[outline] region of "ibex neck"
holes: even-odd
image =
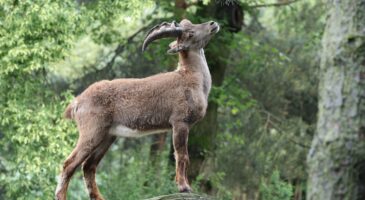
[[[204,67],[203,66],[207,65],[203,49],[199,50],[191,51],[185,51],[179,52],[179,69],[183,70],[187,70],[195,72],[198,71],[202,71],[200,70]]]
[[[193,73],[197,73],[200,75],[202,87],[204,94],[205,94],[207,98],[211,87],[211,77],[203,49],[199,49],[201,50],[194,50],[184,51],[179,53],[179,61],[178,70],[182,70],[189,71]]]

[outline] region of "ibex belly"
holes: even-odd
[[[134,138],[138,137],[147,136],[148,135],[161,133],[169,131],[171,129],[160,129],[148,130],[144,130],[132,129],[123,125],[119,124],[120,125],[114,125],[110,128],[109,133],[109,134],[122,137],[134,137]]]

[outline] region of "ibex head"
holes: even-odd
[[[174,22],[170,23],[165,22],[152,28],[147,34],[142,47],[142,51],[145,51],[148,45],[155,40],[168,37],[173,37],[178,39],[170,44],[170,48],[167,53],[176,53],[180,51],[189,50],[197,50],[205,47],[213,35],[219,31],[219,26],[217,22],[211,21],[205,23],[199,24],[192,24],[189,20],[185,19],[178,23]]]

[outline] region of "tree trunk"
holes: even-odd
[[[150,160],[152,165],[155,166],[158,164],[159,159],[158,161],[159,156],[158,155],[163,151],[165,144],[167,136],[167,133],[160,133],[162,134],[157,134],[152,136],[152,141],[153,141],[150,148]]]
[[[193,127],[189,135],[189,153],[190,157],[189,170],[189,180],[193,180],[199,175],[200,169],[205,159],[206,152],[211,152],[214,148],[215,140],[218,129],[217,115],[218,113],[218,104],[214,102],[209,102],[205,118]],[[217,62],[209,65],[211,73],[214,86],[220,86],[223,82],[225,67],[222,63]],[[208,54],[207,58],[214,56]]]
[[[203,7],[197,14],[201,16],[226,22],[226,26],[222,27],[222,31],[216,36],[212,40],[206,49],[205,53],[212,78],[212,85],[218,87],[223,84],[227,64],[225,58],[229,57],[230,51],[230,42],[226,42],[233,39],[230,33],[224,33],[224,29],[230,32],[238,32],[243,24],[243,11],[239,4],[234,3],[228,4],[220,4],[212,1],[208,6]],[[190,181],[194,180],[200,173],[202,169],[201,168],[206,159],[206,153],[212,152],[215,148],[216,137],[218,129],[218,104],[214,102],[210,101],[204,119],[195,125],[193,127],[189,135],[189,149],[190,160],[188,174]],[[203,180],[200,184],[202,190],[209,193],[212,188],[208,180]]]
[[[321,78],[319,88],[319,110],[317,126],[317,133],[314,138],[308,156],[309,176],[307,198],[309,200],[322,200],[365,199],[364,192],[364,174],[365,170],[364,165],[365,156],[364,152],[365,126],[365,0],[358,0],[336,1],[328,1],[329,11],[329,15],[327,19],[327,23],[322,42],[323,46],[321,61]]]

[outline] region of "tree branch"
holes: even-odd
[[[301,0],[293,0],[291,1],[287,1],[278,3],[262,4],[258,4],[249,6],[249,8],[253,8],[268,7],[277,7],[289,5],[293,3],[295,3]]]
[[[121,44],[120,43],[114,51],[114,55],[111,59],[106,65],[105,67],[112,67],[113,63],[114,64],[116,57],[117,57],[123,52],[126,45],[130,44],[135,37],[140,33],[150,27],[150,24],[147,25],[141,28],[129,37],[127,39],[125,43]]]
[[[84,90],[86,86],[95,81],[101,78],[106,79],[110,79],[114,78],[113,70],[111,70],[115,62],[115,59],[124,51],[126,46],[132,43],[134,38],[142,32],[143,32],[152,25],[148,24],[138,30],[126,39],[126,41],[118,45],[114,51],[112,52],[113,56],[112,57],[101,69],[97,69],[93,71],[87,73],[83,76],[72,83],[73,84],[75,93],[78,94],[83,90]],[[110,57],[110,54],[107,56],[106,57]],[[97,74],[100,76],[95,76]],[[104,77],[99,77],[102,76]]]
[[[267,127],[270,125],[276,129],[278,131],[283,134],[285,134],[285,131],[279,127],[279,125],[274,123],[271,119],[272,118],[276,120],[280,123],[283,121],[278,117],[274,115],[268,111],[267,111],[263,109],[260,111],[264,113],[268,116],[267,117],[266,122],[264,126],[265,130],[267,130]],[[302,147],[303,148],[309,149],[310,147],[310,146],[303,143],[299,142],[295,140],[289,136],[289,137],[286,138],[291,142]]]

